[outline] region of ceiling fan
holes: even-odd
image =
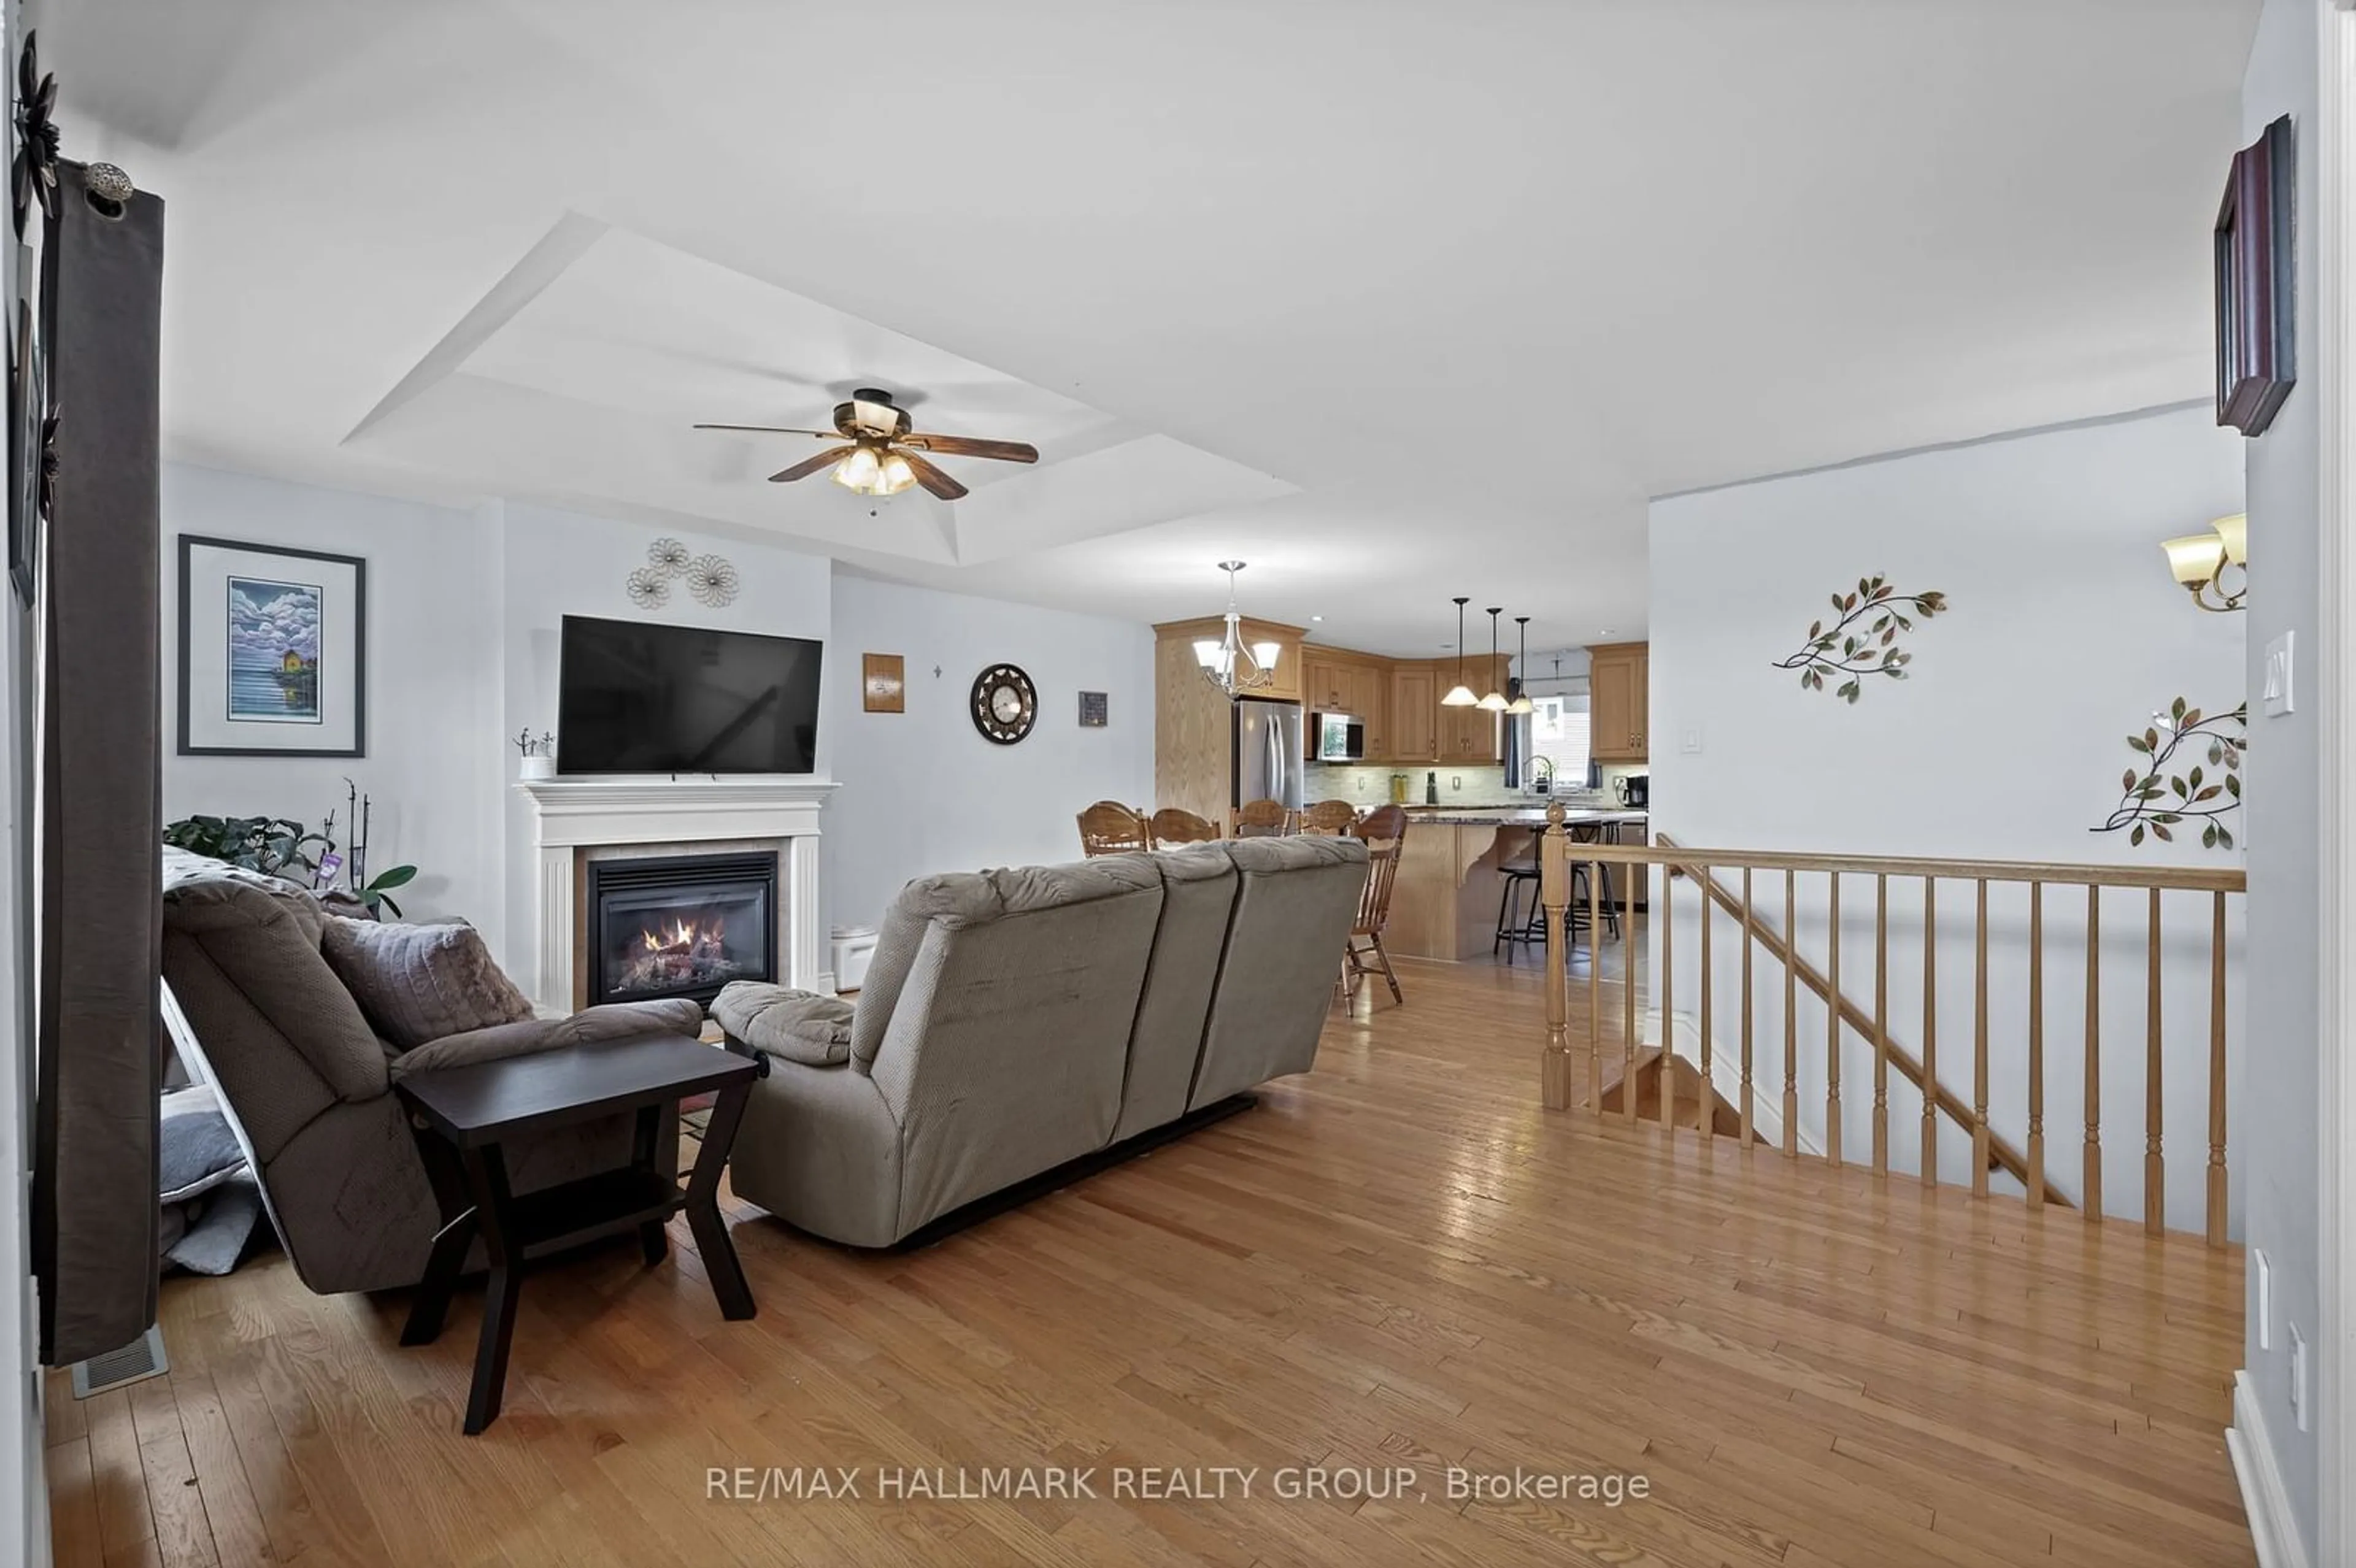
[[[891,392],[862,387],[833,410],[834,431],[700,422],[695,429],[807,435],[839,444],[769,476],[773,483],[797,482],[833,464],[833,481],[862,495],[890,496],[917,484],[945,501],[966,496],[968,489],[929,460],[928,454],[974,457],[1029,464],[1038,461],[1038,449],[1027,443],[916,432],[908,412],[894,403]]]

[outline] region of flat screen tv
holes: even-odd
[[[567,615],[562,624],[557,755],[559,773],[807,773],[813,771],[822,646],[816,640]]]

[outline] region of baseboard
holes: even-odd
[[[2225,1441],[2243,1498],[2259,1568],[2309,1568],[2309,1559],[2292,1514],[2285,1484],[2276,1464],[2263,1412],[2247,1371],[2234,1373],[2233,1424],[2225,1431]]]
[[[1781,1147],[1783,1131],[1779,1089],[1769,1093],[1758,1077],[1754,1061],[1752,1123],[1756,1134],[1769,1145]],[[1713,1044],[1708,1074],[1713,1090],[1725,1104],[1739,1108],[1740,1102],[1740,1065],[1739,1049],[1730,1054],[1722,1044]],[[1674,1053],[1699,1070],[1701,1039],[1697,1020],[1688,1013],[1673,1013]],[[1639,1020],[1639,1044],[1658,1046],[1658,1012],[1651,1012]],[[1820,1157],[1825,1153],[1821,1140],[1804,1125],[1795,1130],[1799,1151]]]

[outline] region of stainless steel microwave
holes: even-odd
[[[1344,714],[1321,713],[1313,716],[1312,730],[1314,743],[1312,754],[1317,762],[1360,762],[1365,757],[1365,728],[1363,720]]]

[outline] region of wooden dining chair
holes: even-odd
[[[1408,818],[1403,807],[1392,804],[1374,809],[1347,830],[1368,845],[1369,870],[1357,916],[1345,944],[1345,983],[1353,991],[1363,977],[1379,972],[1386,980],[1397,1004],[1404,1002],[1401,988],[1384,944],[1384,933]]]
[[[1076,814],[1083,852],[1086,858],[1151,849],[1151,844],[1149,821],[1143,813],[1118,802],[1102,799]]]
[[[1165,807],[1156,811],[1150,820],[1149,827],[1152,847],[1156,848],[1217,840],[1221,836],[1217,827],[1203,817],[1183,808]]]
[[[1237,838],[1282,836],[1290,830],[1292,814],[1283,804],[1273,799],[1259,799],[1246,803],[1235,811],[1235,835]]]
[[[1299,830],[1302,834],[1338,836],[1348,833],[1356,822],[1359,814],[1348,801],[1331,799],[1311,804],[1300,813]]]

